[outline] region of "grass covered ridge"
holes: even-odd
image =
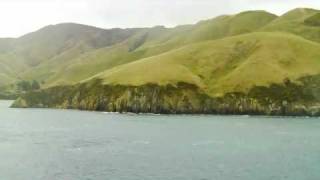
[[[107,30],[99,28],[76,24],[62,24],[48,26],[37,31],[15,39],[0,39],[0,86],[11,87],[8,85],[24,80],[42,82],[42,88],[48,88],[63,85],[67,86],[82,83],[86,83],[95,79],[100,79],[106,85],[142,86],[149,83],[164,86],[170,85],[175,86],[180,82],[195,85],[210,96],[221,96],[234,91],[247,92],[254,86],[267,86],[273,83],[282,83],[285,78],[294,81],[304,76],[318,74],[320,70],[320,28],[318,24],[319,10],[298,8],[279,16],[263,11],[248,11],[233,15],[226,15],[207,20],[191,25],[187,25],[170,28],[158,26],[152,28],[114,29]]]
[[[112,84],[133,85],[137,86],[149,83],[153,83],[161,85],[172,84],[179,82],[184,82],[196,85],[204,90],[209,94],[214,95],[222,94],[235,91],[246,91],[256,85],[267,85],[271,83],[281,83],[285,78],[296,79],[302,76],[316,74],[320,71],[320,46],[319,44],[288,33],[262,33],[252,33],[244,35],[235,36],[219,40],[210,41],[189,45],[160,55],[147,58],[107,70],[93,77],[94,78],[103,79],[105,84]]]

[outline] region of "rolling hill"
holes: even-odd
[[[263,11],[248,11],[233,15],[226,15],[203,21],[193,25],[178,26],[174,28],[166,28],[162,26],[157,26],[152,28],[118,29],[106,30],[78,24],[62,24],[46,27],[40,30],[17,39],[6,39],[0,40],[0,61],[2,65],[0,69],[0,81],[3,85],[13,84],[21,80],[34,80],[42,82],[42,90],[31,92],[21,96],[14,106],[23,107],[55,107],[113,111],[156,112],[181,113],[230,113],[293,114],[298,112],[302,114],[317,114],[318,109],[318,74],[320,74],[320,10],[299,8],[279,16]],[[317,110],[311,112],[311,107]],[[285,94],[279,97],[279,93]],[[151,106],[157,107],[152,110]]]
[[[93,78],[102,79],[105,84],[119,85],[128,85],[139,86],[148,83],[163,85],[171,84],[173,85],[182,82],[194,84],[202,88],[209,94],[214,95],[237,91],[245,92],[249,90],[254,86],[265,86],[271,83],[281,83],[286,78],[295,79],[307,75],[314,75],[320,72],[320,44],[305,39],[291,34],[281,33],[261,33],[259,32],[225,38],[220,40],[208,41],[191,45],[156,56],[143,59],[107,70],[93,77]]]
[[[1,53],[5,56],[14,56],[9,59],[17,58],[25,68],[18,71],[17,79],[34,79],[47,82],[45,87],[62,84],[76,83],[91,76],[100,71],[143,58],[160,54],[185,45],[208,40],[217,39],[236,34],[244,33],[256,30],[273,20],[277,16],[263,11],[250,11],[231,16],[220,17],[210,20],[204,21],[194,25],[179,26],[175,28],[167,28],[160,26],[152,28],[128,29],[124,30],[120,29],[105,30],[88,26],[76,24],[60,24],[52,26],[48,26],[37,31],[14,40],[10,48],[6,48],[8,51]],[[245,31],[244,27],[251,27]]]
[[[67,24],[51,25],[43,28],[35,32],[28,34],[16,39],[0,39],[0,62],[2,66],[0,74],[5,74],[11,81],[2,80],[2,85],[14,82],[12,79],[25,79],[24,73],[32,70],[43,63],[47,63],[52,60],[54,61],[59,60],[64,61],[76,57],[85,52],[104,47],[111,46],[120,42],[127,38],[136,32],[137,29],[124,30],[120,29],[114,29],[106,30],[88,26],[78,24],[66,23]]]
[[[310,40],[320,42],[320,26],[316,22],[319,18],[320,12],[319,10],[304,8],[298,8],[293,10],[286,13],[269,24],[263,28],[263,31],[280,31],[292,33],[303,37]]]

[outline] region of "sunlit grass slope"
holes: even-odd
[[[23,74],[24,77],[31,79],[44,80],[47,86],[75,83],[90,77],[98,73],[116,66],[132,62],[140,59],[158,55],[192,43],[222,38],[238,34],[248,33],[256,30],[267,24],[276,18],[275,15],[262,11],[250,11],[231,16],[225,16],[216,18],[193,25],[179,26],[175,28],[167,28],[160,26],[147,29],[141,29],[124,41],[115,45],[101,48],[86,52],[81,53],[81,49],[85,49],[85,47],[77,46],[70,50],[53,58],[49,61],[45,62]]]
[[[114,29],[108,30],[71,23],[48,26],[39,30],[16,39],[0,39],[0,86],[7,84],[13,84],[20,80],[36,80],[43,83],[44,88],[53,86],[74,84],[85,81],[93,77],[103,78],[106,84],[128,84],[139,85],[147,83],[166,84],[174,84],[180,81],[196,84],[210,94],[220,94],[231,91],[245,91],[254,85],[264,85],[274,82],[281,82],[287,77],[294,79],[307,74],[315,74],[320,72],[318,64],[319,59],[320,23],[318,10],[300,8],[291,11],[279,17],[264,11],[248,11],[233,15],[221,16],[192,25],[187,25],[170,28],[159,26],[151,28],[125,29]]]
[[[234,91],[246,91],[256,85],[267,85],[271,83],[282,83],[284,79],[289,78],[293,80],[299,77],[306,75],[316,74],[320,72],[320,46],[319,44],[288,33],[249,33],[251,34],[241,35],[223,39],[194,44],[175,50],[156,56],[147,58],[134,62],[113,68],[97,75],[91,78],[96,78],[103,79],[104,83],[109,84],[136,85],[135,86],[151,83],[163,85],[168,84],[175,84],[179,82],[185,82],[194,84],[200,87],[213,96]]]
[[[262,29],[262,31],[280,31],[293,33],[295,34],[303,37],[310,40],[320,42],[320,23],[315,22],[320,20],[319,19],[320,12],[319,10],[303,8],[298,8],[293,10],[286,13],[272,22]]]

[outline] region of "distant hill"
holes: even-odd
[[[110,46],[83,53],[75,58],[64,55],[55,57],[52,61],[43,63],[22,76],[32,79],[42,79],[46,76],[47,85],[50,86],[54,85],[75,83],[90,77],[97,73],[113,67],[144,58],[161,54],[186,45],[203,41],[212,40],[230,36],[254,31],[259,29],[276,18],[275,15],[262,11],[251,11],[232,16],[219,17],[211,20],[201,22],[195,25],[183,26],[179,26],[175,28],[168,29],[160,26],[148,29],[141,29],[127,39],[111,47]]]
[[[280,31],[292,33],[303,37],[310,40],[320,42],[320,26],[314,21],[319,21],[317,17],[319,17],[320,13],[320,11],[319,10],[303,8],[298,8],[284,14],[266,26],[264,27],[262,31]]]
[[[68,59],[74,58],[85,52],[113,45],[123,41],[136,32],[138,29],[112,29],[108,30],[77,24],[68,23],[64,24],[52,25],[43,28],[35,32],[28,34],[16,39],[0,39],[0,62],[3,66],[0,74],[5,73],[9,79],[25,79],[24,73],[32,70],[42,64],[47,63],[52,60],[61,59],[61,61],[68,61]],[[13,82],[3,80],[3,84]],[[6,72],[10,70],[10,74]]]

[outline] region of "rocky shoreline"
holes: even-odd
[[[87,110],[92,111],[146,113],[165,114],[208,114],[241,115],[262,115],[285,116],[320,116],[320,93],[317,84],[320,84],[319,76],[310,76],[299,79],[299,83],[293,83],[289,80],[285,80],[283,84],[273,84],[268,87],[254,87],[247,93],[236,92],[226,94],[222,97],[211,97],[194,85],[186,83],[179,83],[175,86],[171,85],[161,86],[154,84],[148,84],[141,86],[104,85],[98,80],[73,86],[61,86],[28,93],[23,95],[16,100],[12,106],[16,108],[51,108],[72,109]]]

